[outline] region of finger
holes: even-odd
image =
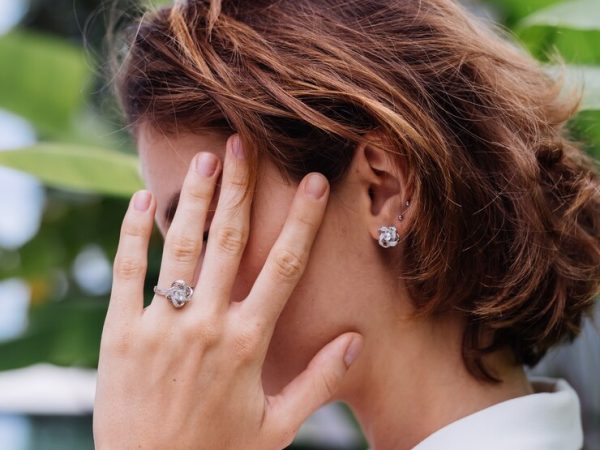
[[[206,311],[221,312],[229,305],[231,291],[248,238],[249,230],[250,210],[252,199],[251,195],[244,196],[248,189],[247,185],[249,172],[239,135],[231,135],[227,142],[221,188],[216,210],[210,228],[205,256],[196,292],[201,301],[193,307]]]
[[[308,417],[324,404],[330,401],[340,388],[349,369],[356,360],[363,347],[363,337],[357,333],[347,333],[340,336],[321,349],[311,361],[306,369],[291,382],[277,395],[269,398],[270,409],[268,412],[270,419],[275,421],[282,420],[281,426],[285,429],[289,429],[289,423],[297,425],[292,429],[297,429]],[[277,424],[270,424],[277,429]]]
[[[119,242],[113,266],[113,278],[111,296],[107,313],[107,317],[128,318],[140,313],[143,309],[143,293],[144,283],[147,267],[147,257],[148,245],[154,222],[155,200],[149,191],[143,190],[135,193],[131,200],[122,224]]]
[[[294,198],[287,219],[279,236],[268,255],[266,262],[248,296],[240,305],[240,312],[247,321],[260,324],[264,351],[268,347],[276,321],[296,285],[304,272],[314,240],[324,215],[328,196],[329,185],[326,178],[318,173],[311,173],[302,180]]]
[[[207,152],[201,152],[193,158],[183,183],[176,212],[165,238],[161,267],[157,286],[162,289],[168,289],[174,280],[182,280],[191,286],[203,245],[204,229],[209,207],[213,197],[218,171],[220,165],[219,160],[214,154]],[[163,298],[157,299],[156,295],[151,306],[156,308],[173,309],[172,305]]]

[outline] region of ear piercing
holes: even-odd
[[[379,233],[379,245],[385,248],[392,247],[396,246],[399,241],[399,236],[397,232],[395,225],[391,225],[390,227],[383,226],[378,229]],[[405,203],[405,208],[397,217],[398,221],[403,221],[404,217],[406,211],[410,205],[410,201],[408,199]]]
[[[404,217],[404,215],[406,211],[410,205],[410,201],[408,199],[405,203],[405,207],[404,209],[397,217],[399,221],[403,221]]]

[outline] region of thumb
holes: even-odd
[[[329,343],[318,352],[304,371],[285,387],[279,395],[269,400],[272,408],[273,417],[283,419],[289,424],[293,423],[299,427],[306,419],[310,415],[333,396],[340,386],[349,368],[363,348],[363,337],[357,333],[345,333]]]

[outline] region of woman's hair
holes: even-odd
[[[565,123],[577,110],[580,97],[563,95],[560,81],[546,74],[537,63],[492,24],[484,24],[451,0],[188,0],[147,12],[126,30],[117,54],[116,93],[133,133],[142,121],[165,132],[214,130],[226,133],[238,132],[250,155],[251,183],[255,182],[259,157],[267,157],[288,177],[298,182],[308,171],[320,171],[330,180],[332,192],[346,174],[357,147],[376,131],[396,160],[408,167],[413,212],[403,241],[398,268],[419,313],[430,314],[454,310],[466,316],[462,358],[473,375],[493,382],[497,375],[483,362],[485,354],[509,346],[519,363],[535,365],[550,346],[577,336],[583,314],[590,310],[600,285],[600,185],[591,159],[565,134]]]

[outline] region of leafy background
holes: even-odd
[[[85,277],[77,276],[78,266],[105,267],[114,257],[120,224],[130,195],[142,185],[132,144],[121,124],[100,69],[106,20],[112,6],[96,0],[33,0],[19,25],[0,37],[0,108],[26,120],[34,130],[35,142],[26,146],[0,151],[0,165],[31,174],[43,183],[45,198],[39,231],[19,247],[0,246],[0,280],[22,280],[29,288],[27,323],[22,332],[0,342],[0,370],[10,370],[43,361],[64,366],[96,367],[98,346],[109,293],[109,279],[86,281]],[[572,135],[586,142],[586,151],[600,159],[600,0],[489,0],[468,3],[476,12],[501,22],[534,56],[554,70],[552,55],[558,52],[567,63],[569,82],[583,85],[585,95],[581,111],[569,124]],[[147,293],[158,274],[162,242],[155,233],[151,243]],[[135,0],[115,2],[119,10],[134,11],[138,5]],[[89,422],[84,422],[83,440],[89,445]]]

